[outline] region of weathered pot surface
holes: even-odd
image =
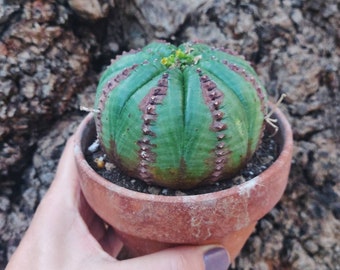
[[[271,210],[280,199],[285,189],[290,169],[293,145],[292,132],[290,126],[282,112],[278,108],[274,115],[278,120],[279,132],[274,136],[280,147],[280,154],[276,161],[265,171],[251,180],[231,188],[213,193],[187,196],[168,196],[144,194],[121,187],[112,183],[98,175],[90,166],[84,158],[84,151],[95,139],[95,128],[92,114],[88,115],[79,126],[75,138],[75,155],[78,168],[81,178],[81,188],[89,204],[100,217],[113,227],[121,238],[130,256],[139,256],[154,252],[171,246],[188,244],[192,245],[212,243],[224,245],[229,252],[232,259],[236,257],[254,228],[258,220]]]

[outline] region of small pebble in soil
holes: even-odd
[[[96,150],[97,152],[100,146],[98,138],[97,140],[96,140],[88,147],[88,151],[92,153],[96,152]]]

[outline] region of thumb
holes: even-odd
[[[213,246],[193,246],[172,248],[148,255],[123,261],[116,262],[122,267],[118,269],[135,270],[151,269],[174,270],[226,270],[230,264],[230,259],[227,251],[223,248],[219,246]]]

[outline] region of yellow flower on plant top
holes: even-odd
[[[165,67],[168,63],[168,61],[167,57],[165,57],[161,59],[161,64],[165,65]]]

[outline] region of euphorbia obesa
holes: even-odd
[[[107,157],[127,174],[150,183],[172,188],[186,189],[230,177],[237,173],[251,157],[259,145],[264,127],[264,119],[267,112],[267,99],[266,92],[252,67],[242,58],[226,50],[214,48],[198,43],[186,43],[177,47],[169,43],[155,42],[138,51],[132,51],[116,58],[103,74],[98,85],[95,106],[95,119],[98,138]]]

